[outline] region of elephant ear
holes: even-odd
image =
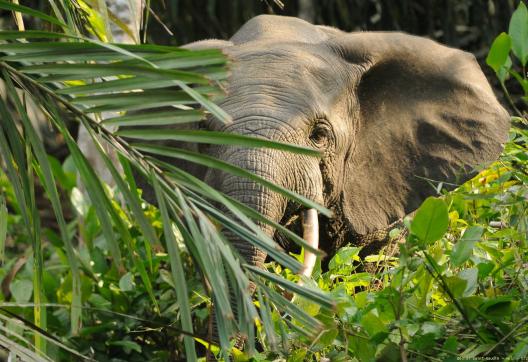
[[[359,120],[354,144],[347,162],[343,201],[343,212],[356,233],[364,235],[383,228],[418,208],[425,198],[436,193],[429,180],[443,182],[445,187],[454,187],[475,175],[474,167],[490,163],[498,157],[506,141],[509,127],[509,115],[499,104],[473,55],[441,45],[431,40],[399,33],[360,33],[341,36],[336,42],[338,51],[361,75],[356,89]]]

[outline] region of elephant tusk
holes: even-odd
[[[302,211],[302,217],[303,237],[311,247],[318,248],[319,242],[319,226],[317,212],[314,208]],[[303,268],[301,274],[307,277],[310,277],[312,273],[315,266],[316,258],[315,254],[305,249],[304,253],[304,257]]]

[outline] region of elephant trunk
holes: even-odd
[[[224,174],[221,178],[220,191],[255,210],[268,219],[275,222],[279,222],[284,214],[286,209],[287,201],[284,197],[270,190],[266,187],[254,181],[244,178],[228,174]],[[257,175],[284,187],[288,187],[285,183],[279,172],[275,168],[274,156],[275,151],[267,149],[258,149],[254,150],[240,149],[233,149],[231,154],[227,156],[227,161],[237,166],[245,169]],[[226,234],[234,248],[245,260],[249,264],[262,267],[266,258],[266,253],[240,237],[227,230]],[[269,236],[273,238],[274,228],[257,220],[256,225]]]
[[[285,159],[285,154],[281,151],[263,148],[253,149],[231,147],[228,149],[219,151],[218,156],[224,161],[241,168],[285,188],[298,192],[302,190],[302,195],[320,202],[322,198],[322,182],[320,177],[299,177],[300,174],[308,174],[301,167],[310,167],[309,163],[301,159],[295,159],[288,167],[292,164],[299,165],[298,169],[291,169],[285,170],[280,161]],[[301,212],[301,207],[289,204],[287,198],[252,180],[219,171],[210,171],[206,176],[206,181],[228,196],[255,210],[269,220],[278,223],[288,214]],[[266,253],[230,230],[226,230],[225,234],[233,247],[248,264],[263,268],[266,257]],[[303,235],[313,247],[317,247],[318,239],[317,213],[315,209],[304,210],[304,224],[308,225],[304,230]],[[307,260],[303,269],[305,275],[311,275],[315,262],[315,256],[310,253],[306,253]],[[256,221],[257,226],[270,237],[274,236],[275,229],[271,226],[260,221]],[[240,335],[236,335],[236,346],[241,347],[247,337]],[[255,285],[250,282],[249,289],[250,294],[255,291]],[[294,180],[302,180],[302,185],[297,184]],[[215,327],[215,335],[213,339],[217,339]],[[292,158],[291,154],[286,156]],[[227,216],[235,216],[231,214]]]

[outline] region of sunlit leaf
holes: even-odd
[[[472,254],[475,243],[479,241],[481,237],[484,230],[481,226],[473,226],[466,229],[462,237],[457,242],[453,248],[451,255],[451,262],[454,266],[458,266],[464,263]]]
[[[513,52],[521,62],[524,67],[528,61],[528,10],[526,6],[523,1],[520,1],[518,7],[514,12],[511,18],[508,32],[511,37],[512,48]]]
[[[419,238],[423,243],[428,244],[433,242],[441,238],[447,230],[449,221],[447,207],[443,200],[432,197],[428,197],[416,212],[411,225],[411,232]]]
[[[499,70],[504,67],[508,59],[508,57],[512,44],[511,37],[507,34],[503,32],[493,42],[485,62],[498,74]]]

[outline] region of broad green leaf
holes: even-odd
[[[495,263],[494,263],[491,261],[485,261],[478,264],[477,263],[477,267],[479,271],[479,278],[482,279],[489,275],[493,270],[495,267]]]
[[[424,244],[429,244],[441,238],[447,230],[449,221],[447,207],[443,200],[432,197],[428,197],[425,201],[418,209],[411,224],[411,232],[421,240]]]
[[[513,52],[521,62],[524,67],[528,61],[528,10],[526,6],[523,1],[520,1],[518,7],[514,12],[511,18],[508,32],[511,37],[512,41],[512,48]]]
[[[491,298],[482,304],[479,308],[481,312],[489,316],[494,317],[502,318],[506,317],[509,318],[512,316],[512,312],[517,304],[514,300],[512,295],[504,295],[492,298]]]
[[[497,76],[501,82],[502,83],[504,83],[507,78],[508,78],[511,71],[512,63],[510,56],[508,56],[504,66],[500,67],[499,72],[498,70]]]
[[[334,270],[338,268],[344,264],[351,265],[355,262],[360,261],[359,253],[362,248],[356,247],[352,247],[344,247],[340,248],[330,261],[328,265],[329,270]]]
[[[445,341],[442,348],[453,353],[456,353],[458,344],[457,337],[452,335],[453,336],[449,336]]]
[[[500,69],[506,64],[511,47],[512,43],[509,35],[503,32],[493,42],[485,62],[498,74]]]
[[[465,262],[472,254],[475,243],[479,241],[483,233],[484,229],[480,226],[473,226],[466,229],[463,235],[460,239],[455,245],[451,253],[451,262],[453,266],[459,266]]]
[[[476,268],[468,268],[470,269],[465,269],[459,272],[457,275],[459,278],[466,281],[466,287],[463,293],[463,296],[466,297],[470,296],[476,291],[478,284],[478,269]]]
[[[353,352],[355,357],[360,361],[376,361],[376,348],[378,345],[378,343],[371,343],[366,337],[362,335],[358,335],[354,334],[348,338],[348,348]]]
[[[384,324],[382,320],[371,311],[363,316],[360,321],[360,323],[364,330],[368,333],[370,337],[372,337],[381,332],[387,332],[387,328]]]
[[[467,281],[457,276],[453,276],[445,278],[445,280],[447,287],[451,293],[455,298],[461,298],[464,294],[464,293],[467,288]]]

